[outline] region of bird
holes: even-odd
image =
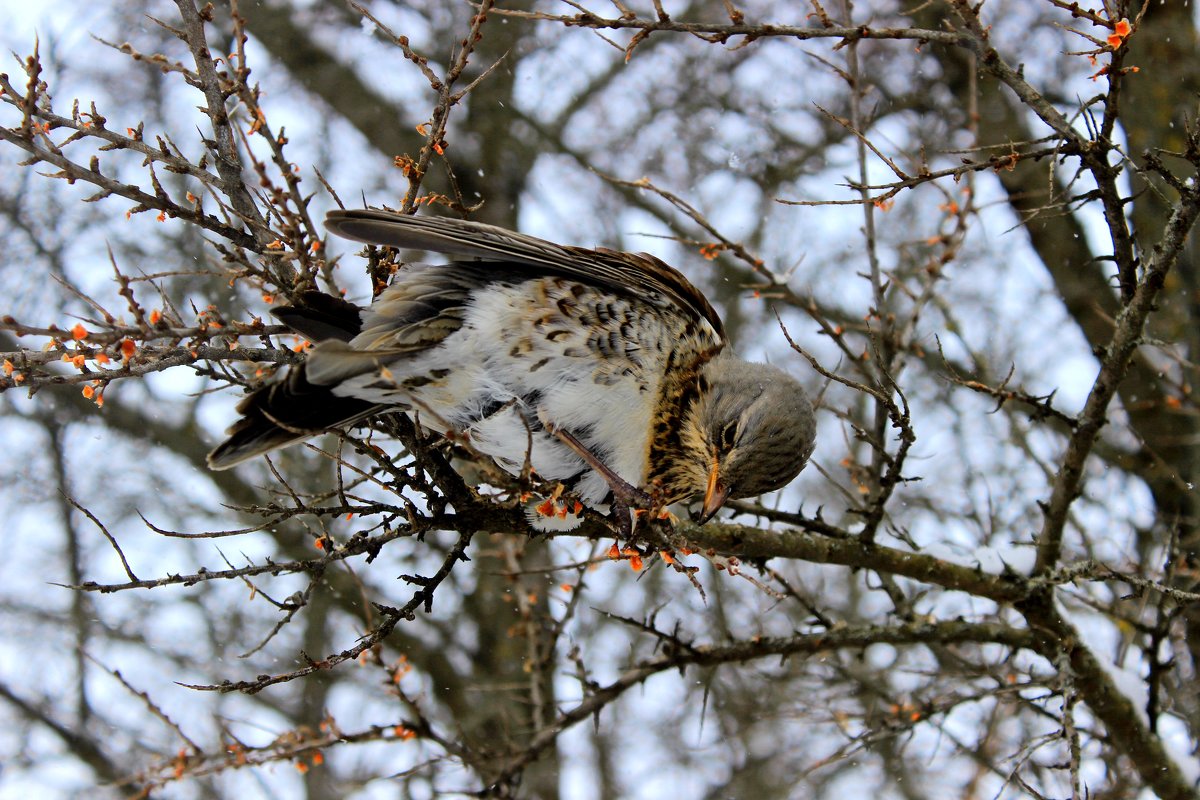
[[[701,504],[695,522],[707,523],[730,498],[752,497],[784,487],[804,468],[815,446],[816,424],[813,405],[801,383],[778,367],[739,359],[730,346],[720,317],[705,297],[681,273],[649,254],[561,245],[479,222],[374,209],[330,211],[324,223],[328,232],[360,243],[448,255],[449,264],[404,264],[367,309],[315,289],[302,292],[271,314],[314,344],[303,361],[278,380],[248,394],[236,408],[241,416],[207,460],[213,470],[223,470],[319,433],[346,428],[384,411],[406,411],[425,428],[463,443],[514,476],[529,467],[541,478],[559,485],[553,495],[526,510],[538,530],[569,530],[581,524],[582,504],[616,517],[620,532],[629,533],[631,509],[663,511],[673,504]]]

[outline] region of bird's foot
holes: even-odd
[[[611,507],[611,515],[615,524],[616,524],[619,536],[627,541],[632,538],[632,517],[630,507],[624,502],[617,497],[614,491],[614,497]]]
[[[539,417],[543,427],[583,460],[585,464],[602,477],[611,490],[613,498],[612,510],[615,521],[621,534],[627,538],[632,534],[632,526],[631,509],[643,509],[655,511],[662,507],[653,494],[631,484],[607,466],[570,432],[555,425],[543,417]]]
[[[654,481],[648,490],[638,490],[646,498],[641,507],[648,522],[665,521],[672,527],[678,524],[679,519],[667,509],[669,503],[661,485],[658,481]]]
[[[644,520],[643,524],[664,520],[673,528],[678,522],[678,518],[668,511],[662,495],[656,488],[650,491],[634,486],[612,473],[613,480],[608,481],[613,496],[612,511],[621,535],[627,539],[631,538],[635,523],[640,520]]]
[[[635,524],[639,522],[644,526],[658,522],[666,522],[671,529],[679,523],[679,518],[668,510],[666,502],[657,487],[649,491],[639,488],[634,488],[633,493],[623,499],[618,497],[617,490],[613,486],[614,502],[614,513],[620,510],[620,516],[616,518],[619,526],[623,520],[633,520],[628,527],[622,527],[620,532],[629,537]]]

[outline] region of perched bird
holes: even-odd
[[[332,211],[325,225],[334,234],[369,244],[445,253],[458,259],[448,264],[405,265],[367,310],[314,291],[271,313],[315,344],[303,364],[291,368],[284,379],[249,394],[237,408],[244,415],[209,457],[210,468],[223,469],[329,429],[344,428],[381,410],[409,410],[425,428],[452,435],[515,476],[528,463],[539,477],[559,482],[589,507],[611,503],[623,531],[629,532],[628,509],[700,501],[699,522],[708,521],[729,498],[749,497],[783,487],[801,471],[814,448],[815,422],[812,405],[798,382],[776,367],[743,361],[729,350],[720,318],[702,294],[677,271],[650,255],[558,245],[492,226],[457,219],[409,216],[378,210]],[[576,511],[555,503],[557,494],[533,521],[542,529],[567,529],[580,523]]]

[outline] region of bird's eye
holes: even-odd
[[[720,437],[719,445],[721,452],[728,452],[732,450],[737,439],[738,430],[736,421],[731,421],[722,429]]]

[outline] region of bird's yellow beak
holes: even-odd
[[[730,489],[719,480],[719,463],[714,456],[709,474],[701,513],[696,521],[700,524],[706,523],[721,508],[728,498]]]

